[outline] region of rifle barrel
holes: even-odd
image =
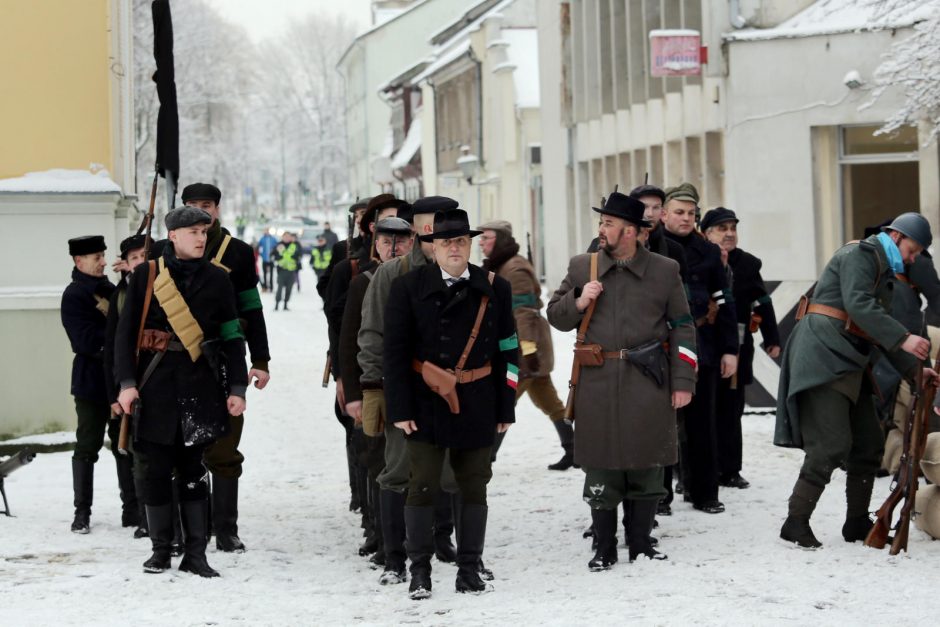
[[[9,459],[0,464],[0,479],[7,477],[13,472],[35,460],[36,454],[28,449],[24,449],[12,455]]]

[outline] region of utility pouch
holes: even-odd
[[[423,361],[421,368],[421,374],[424,381],[432,391],[440,396],[447,402],[450,412],[454,414],[460,414],[459,402],[456,390],[457,378],[456,374],[440,367],[428,361]]]
[[[595,367],[604,365],[603,348],[598,344],[579,344],[574,347],[574,360],[581,366]]]
[[[653,341],[635,348],[627,350],[628,361],[633,363],[642,369],[643,374],[651,378],[661,388],[664,384],[668,358],[661,342],[657,341]]]
[[[800,299],[796,313],[795,317],[796,321],[801,320],[806,315],[809,305],[809,295],[802,295]]]
[[[749,324],[749,331],[752,335],[757,332],[763,319],[759,314],[752,312],[750,317]]]
[[[139,350],[158,352],[162,352],[167,350],[172,335],[168,332],[155,329],[144,329],[141,336],[141,340]]]

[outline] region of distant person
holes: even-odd
[[[269,292],[273,290],[274,280],[274,260],[272,257],[272,253],[278,242],[272,233],[272,229],[268,227],[260,240],[257,247],[258,252],[262,260],[262,290]]]
[[[288,304],[299,269],[301,252],[292,232],[285,231],[280,242],[274,250],[273,255],[278,267],[277,282],[277,289],[275,299],[275,310],[279,310],[282,299],[284,303],[284,310],[288,312]]]
[[[244,215],[240,215],[236,217],[235,223],[236,225],[237,237],[243,240],[246,229],[247,224],[247,220]]]
[[[317,237],[316,244],[311,252],[311,265],[318,279],[326,270],[329,265],[332,255],[332,251],[324,235],[322,234]]]
[[[331,229],[331,225],[329,222],[325,222],[324,226],[324,230],[322,234],[326,241],[326,247],[331,250],[335,244],[338,243],[339,239],[338,235]]]

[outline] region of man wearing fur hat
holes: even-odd
[[[504,220],[494,220],[478,227],[482,234],[477,238],[484,260],[482,267],[509,281],[512,288],[512,304],[520,345],[519,382],[516,392],[517,400],[527,392],[534,405],[550,418],[558,434],[564,455],[559,461],[548,466],[550,470],[566,470],[574,466],[574,431],[572,426],[564,417],[565,408],[550,378],[554,363],[554,353],[550,328],[540,311],[543,305],[541,298],[541,287],[531,263],[519,253],[520,247],[513,237],[511,224]],[[494,461],[505,434],[498,434],[494,448]]]

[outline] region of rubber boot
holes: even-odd
[[[409,588],[409,597],[413,600],[422,600],[430,597],[432,588],[431,577],[431,558],[434,552],[433,529],[434,507],[404,506],[404,513],[407,540],[406,544],[408,556],[410,562],[411,582]]]
[[[591,571],[598,571],[607,570],[618,561],[616,532],[617,524],[617,509],[592,509],[591,513],[597,546],[594,557],[589,561],[588,566]]]
[[[459,528],[457,556],[458,569],[455,585],[457,593],[478,593],[491,591],[493,587],[481,578],[479,566],[482,560],[488,511],[488,507],[484,505],[472,504],[464,504],[461,510],[461,522]]]
[[[241,553],[245,552],[245,546],[238,536],[237,520],[238,516],[238,479],[213,475],[212,483],[213,487],[211,495],[212,501],[212,516],[215,535],[216,547],[219,551]]]
[[[115,458],[120,497],[122,504],[122,527],[139,527],[141,523],[138,500],[136,490],[132,469],[132,461],[128,456],[118,455]]]
[[[406,497],[405,493],[388,490],[380,490],[379,496],[381,512],[380,517],[384,546],[385,559],[384,570],[379,580],[379,584],[386,585],[403,583],[406,579],[405,527],[404,510]]]
[[[655,560],[665,560],[667,556],[653,549],[651,533],[658,503],[658,499],[638,499],[628,501],[630,514],[629,519],[629,538],[628,545],[630,563],[634,561],[639,557],[643,556]]]
[[[90,516],[93,499],[94,467],[94,462],[72,458],[73,487],[74,497],[73,503],[75,508],[74,518],[70,528],[73,533],[86,534],[90,532]]]
[[[557,462],[548,466],[548,470],[562,471],[567,470],[573,467],[578,468],[579,466],[574,463],[574,430],[572,425],[564,419],[559,419],[552,422],[558,434],[561,445],[564,451],[563,457]]]
[[[142,566],[145,573],[161,573],[171,568],[171,545],[173,537],[173,505],[169,504],[154,506],[145,506],[145,510],[152,544],[152,556]]]
[[[822,543],[817,540],[808,522],[824,489],[811,483],[800,477],[794,487],[789,500],[788,516],[781,529],[780,535],[782,539],[796,544],[803,548],[814,549],[821,547]]]
[[[454,563],[457,559],[457,550],[453,543],[451,536],[454,530],[454,511],[452,505],[451,494],[439,489],[435,501],[434,534],[435,556],[438,561],[445,563]]]
[[[180,503],[180,507],[184,538],[184,554],[179,566],[180,571],[192,573],[206,578],[219,577],[219,573],[210,567],[206,558],[208,519],[208,503],[204,498],[196,501],[184,501]]]
[[[874,477],[848,474],[846,480],[846,519],[842,529],[842,534],[846,542],[865,541],[873,525],[869,515],[870,501],[874,483]]]
[[[142,498],[138,496],[138,507],[140,523],[134,533],[134,538],[136,539],[148,537],[149,533],[149,522],[145,506]],[[143,495],[144,491],[143,482],[135,478],[134,480],[135,488],[135,492],[137,495]]]

